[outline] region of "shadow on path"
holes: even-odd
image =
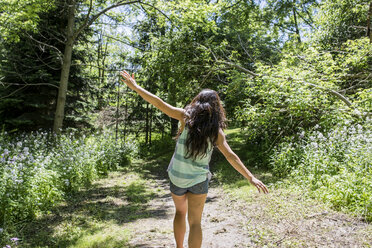
[[[125,171],[116,171],[113,179],[109,178],[101,179],[94,183],[91,188],[83,189],[72,196],[66,201],[55,207],[49,215],[45,215],[31,223],[23,228],[27,236],[23,238],[28,242],[24,247],[64,247],[73,246],[80,239],[87,235],[93,235],[103,231],[110,226],[121,226],[124,231],[125,224],[140,219],[153,218],[162,219],[167,217],[168,207],[155,208],[148,204],[153,198],[165,198],[169,197],[169,193],[157,192],[149,189],[147,185],[137,180],[127,181]]]

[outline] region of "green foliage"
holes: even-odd
[[[293,143],[289,141],[287,142],[283,141],[285,142],[280,143],[275,149],[273,157],[274,157],[273,161],[272,162],[272,171],[275,176],[279,178],[284,178],[288,176],[300,163],[303,155],[304,149],[301,145],[300,147],[297,142]],[[300,136],[302,136],[301,133]]]
[[[142,140],[139,140],[138,155],[140,157],[145,157],[160,156],[163,154],[168,153],[173,151],[176,142],[172,137],[168,135],[164,137],[159,137],[159,135],[155,133],[153,135],[154,137],[151,142],[151,145],[147,144]]]
[[[109,248],[124,247],[128,246],[129,241],[130,237],[130,233],[128,229],[124,229],[119,226],[118,228],[115,224],[111,224],[103,233],[99,232],[100,233],[88,233],[77,241],[77,243],[72,247],[81,248],[98,248],[103,247]],[[98,228],[101,229],[102,227]]]
[[[66,12],[60,10],[65,6],[65,1],[48,1],[49,5],[53,3],[54,8],[46,8],[38,14],[38,25],[32,33],[28,30],[18,31],[17,36],[18,42],[7,40],[0,44],[0,123],[5,125],[8,130],[15,128],[29,131],[41,128],[47,129],[52,127],[60,77],[60,72],[64,46],[65,33],[63,27],[67,21]],[[73,66],[70,71],[70,80],[66,110],[67,117],[65,121],[66,126],[87,126],[87,114],[93,107],[91,103],[91,96],[93,91],[91,83],[81,67]],[[73,51],[72,59],[73,63],[85,61],[90,52],[77,49]],[[77,44],[87,38],[89,30],[85,31],[77,40]],[[41,1],[31,1],[36,4]]]
[[[63,198],[78,191],[82,187],[88,187],[94,179],[101,175],[106,175],[109,170],[114,170],[119,166],[124,166],[135,147],[133,142],[124,143],[120,140],[116,141],[114,136],[109,132],[98,133],[87,137],[85,135],[79,136],[75,131],[58,136],[45,132],[35,132],[30,134],[18,135],[12,138],[6,133],[0,134],[0,226],[9,232],[13,232],[14,224],[20,221],[29,220],[48,210]]]
[[[371,122],[369,118],[363,125],[345,120],[337,125],[331,130],[325,132],[321,130],[320,126],[316,126],[313,131],[306,133],[300,134],[301,140],[295,143],[291,142],[283,142],[280,146],[276,147],[271,161],[271,165],[276,176],[281,178],[288,175],[290,182],[308,187],[311,195],[324,201],[331,204],[335,208],[339,210],[348,210],[370,221],[372,220],[372,194],[370,190],[372,186],[372,170],[371,163],[372,157],[370,152],[372,135],[371,128]]]
[[[317,42],[326,48],[331,49],[335,46],[338,47],[348,40],[354,40],[362,37],[366,35],[365,29],[367,22],[369,3],[368,1],[356,0],[342,1],[344,0],[327,0],[319,2],[320,6],[318,10],[318,13],[315,17],[315,25],[318,27],[312,36],[313,41]]]
[[[301,37],[302,31],[306,28],[311,28],[313,24],[313,12],[318,5],[318,1],[310,0],[293,0],[289,1],[277,0],[269,0],[264,8],[266,13],[270,18],[272,24],[278,31],[283,33],[283,36],[289,36],[286,38],[291,40],[295,39],[299,42],[301,42]]]
[[[28,31],[32,32],[36,31],[40,18],[39,14],[49,11],[55,7],[54,1],[46,0],[24,0],[20,1],[16,0],[2,0],[0,4],[0,37],[6,40],[18,42],[20,40],[20,36],[19,36],[22,31]]]
[[[339,52],[333,54],[313,47],[309,47],[299,54],[295,51],[288,51],[280,63],[272,67],[257,63],[257,72],[262,77],[246,81],[243,88],[246,98],[243,102],[243,106],[236,106],[236,116],[238,120],[248,122],[247,127],[248,135],[253,139],[260,137],[277,137],[277,139],[296,133],[301,130],[311,127],[318,123],[327,127],[331,127],[344,117],[358,113],[366,116],[370,109],[367,98],[369,83],[368,77],[371,64],[372,47],[367,38],[346,42]],[[364,96],[364,100],[360,99],[353,104],[355,110],[348,108],[344,102],[330,93],[331,90],[338,91],[346,87],[346,82],[353,77],[355,82],[351,89],[345,90],[351,103],[359,96]]]

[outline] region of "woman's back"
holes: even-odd
[[[213,151],[213,147],[212,143],[208,140],[208,146],[207,153],[203,155],[198,156],[195,158],[191,157],[187,157],[187,149],[186,142],[189,131],[188,127],[186,126],[178,138],[176,148],[170,163],[168,169],[169,176],[172,183],[179,187],[185,188],[190,187],[201,182],[205,181],[209,177],[210,179],[209,165],[210,159]]]

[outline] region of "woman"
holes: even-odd
[[[170,179],[170,188],[176,211],[173,224],[175,241],[176,240],[177,248],[183,247],[184,236],[186,231],[186,212],[187,214],[190,230],[188,241],[189,248],[197,248],[201,247],[202,239],[201,218],[208,191],[208,184],[210,179],[209,164],[211,154],[214,146],[218,148],[227,159],[231,165],[261,192],[268,193],[268,189],[260,180],[256,179],[244,165],[236,154],[232,151],[227,142],[223,130],[226,127],[225,122],[225,114],[218,95],[215,91],[207,89],[200,92],[185,109],[175,107],[166,103],[156,96],[137,85],[134,78],[134,75],[130,76],[126,71],[121,71],[122,81],[126,83],[128,87],[137,92],[141,97],[172,118],[179,120],[181,124],[176,147],[175,152],[168,168],[168,172]]]

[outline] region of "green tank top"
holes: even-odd
[[[213,151],[213,147],[210,141],[208,147],[206,156],[201,157],[199,156],[194,160],[191,158],[185,158],[186,152],[187,152],[186,141],[188,133],[188,129],[186,126],[183,131],[179,137],[176,146],[175,151],[168,167],[168,174],[170,179],[173,184],[181,188],[187,188],[195,185],[204,181],[208,178],[211,179],[211,174],[209,170],[209,164],[211,156]]]

